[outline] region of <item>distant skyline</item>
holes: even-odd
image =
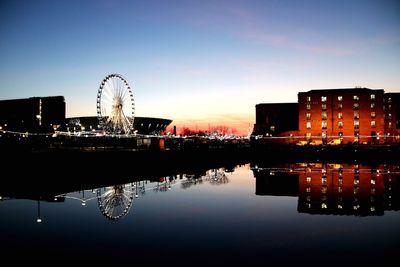
[[[238,130],[241,135],[247,132],[248,126],[252,128],[255,120],[255,105],[259,103],[297,102],[297,92],[320,88],[345,88],[358,86],[383,89],[387,92],[400,92],[400,1],[284,1],[31,1],[1,1],[0,6],[0,99],[22,98],[36,96],[64,95],[67,103],[67,116],[92,116],[96,114],[96,95],[99,84],[107,74],[118,73],[124,76],[134,89],[136,115],[173,119],[178,128],[186,127],[206,129],[210,126],[224,125]]]

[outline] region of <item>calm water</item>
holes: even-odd
[[[0,233],[2,257],[17,260],[26,257],[44,262],[49,260],[48,255],[58,256],[57,262],[68,260],[78,263],[84,260],[94,262],[129,263],[133,265],[229,265],[314,264],[331,265],[374,263],[383,264],[394,259],[400,245],[400,167],[392,165],[382,165],[370,166],[349,164],[305,164],[300,163],[268,166],[244,165],[228,170],[223,168],[210,170],[201,173],[162,177],[155,181],[144,180],[121,185],[92,189],[33,199],[21,196],[17,199],[3,194],[0,203]],[[11,256],[15,252],[22,257]]]

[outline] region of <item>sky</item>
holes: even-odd
[[[400,92],[400,1],[370,0],[335,1],[331,0],[308,1],[267,0],[257,1],[130,1],[102,0],[66,1],[0,0],[0,99],[8,99],[38,96],[64,95],[67,105],[67,116],[96,116],[96,96],[101,80],[108,74],[119,73],[127,80],[133,89],[137,116],[157,117],[172,119],[178,130],[184,127],[200,129],[222,125],[234,129],[240,134],[245,134],[255,121],[255,104],[263,103],[296,102],[298,92],[319,88],[346,88],[358,86],[376,89],[383,89],[387,92]]]

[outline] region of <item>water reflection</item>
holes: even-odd
[[[132,205],[135,193],[134,191],[135,187],[133,183],[122,185],[116,185],[108,187],[97,189],[97,197],[98,205],[102,214],[107,218],[111,220],[118,220],[122,218],[127,214]]]
[[[302,213],[317,214],[352,215],[360,216],[383,215],[386,210],[399,210],[399,200],[400,188],[399,183],[400,167],[391,165],[383,165],[370,166],[359,164],[336,164],[314,163],[297,163],[277,166],[261,168],[255,164],[252,169],[256,180],[256,195],[293,196],[298,196],[298,212]]]
[[[38,197],[28,195],[26,196],[1,196],[0,201],[22,199],[32,199],[37,201],[37,223],[42,222],[41,209],[41,202],[53,202],[77,201],[81,203],[81,206],[85,206],[88,204],[97,202],[100,211],[108,220],[117,221],[123,219],[129,213],[136,199],[143,197],[150,191],[155,193],[160,192],[168,192],[175,186],[180,185],[180,188],[187,189],[195,185],[200,185],[206,182],[212,185],[220,185],[229,183],[229,180],[225,172],[233,172],[234,169],[216,168],[205,171],[198,171],[193,173],[167,176],[164,176],[157,179],[144,179],[139,181],[87,190],[83,190],[53,195],[40,196]]]

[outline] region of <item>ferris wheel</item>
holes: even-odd
[[[133,129],[134,113],[135,109],[134,104],[133,92],[127,81],[119,74],[110,74],[103,79],[100,85],[97,96],[97,114],[101,128],[108,133],[119,134],[127,134],[131,133]]]
[[[117,185],[101,189],[97,189],[97,197],[98,203],[100,210],[105,217],[111,220],[119,220],[127,215],[132,205],[133,200],[135,194],[133,190],[134,186],[131,182],[130,184],[121,185]]]

